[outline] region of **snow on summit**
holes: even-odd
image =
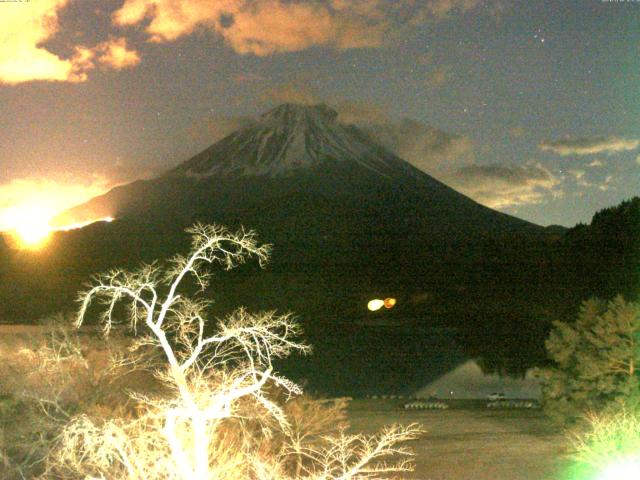
[[[289,175],[298,169],[318,167],[325,162],[356,162],[361,166],[385,176],[391,164],[398,160],[395,156],[378,145],[354,126],[339,123],[337,111],[323,104],[310,106],[288,103],[279,106],[261,115],[254,125],[231,134],[178,167],[174,172],[200,178],[216,175],[229,176],[278,176]]]

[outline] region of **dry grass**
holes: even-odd
[[[563,434],[552,430],[539,412],[522,410],[452,409],[445,411],[407,411],[401,408],[403,400],[355,400],[348,410],[348,418],[354,432],[374,433],[384,426],[394,423],[408,424],[415,422],[422,424],[428,433],[409,444],[417,453],[415,472],[406,474],[407,478],[429,480],[503,480],[541,480],[561,478],[560,473],[569,445]],[[299,402],[291,403],[288,407],[287,416],[296,424],[297,430],[313,436],[332,433],[337,417],[326,418],[324,410],[307,403],[304,398]],[[41,341],[34,330],[17,327],[6,327],[0,347],[5,355],[27,348],[33,352],[35,346],[41,346]],[[32,364],[29,369],[23,368],[18,376],[10,375],[14,382],[19,379],[21,383],[28,384],[34,380]],[[85,357],[94,365],[103,363],[95,351]],[[3,385],[9,388],[6,368]],[[35,417],[37,412],[21,411]],[[85,381],[92,377],[86,376]]]
[[[419,411],[403,410],[401,400],[356,400],[349,406],[348,415],[353,431],[369,433],[375,431],[385,424],[418,422],[427,430],[423,436],[409,444],[416,454],[416,470],[406,475],[406,479],[437,480],[548,480],[561,478],[567,459],[569,444],[563,432],[554,432],[540,412],[527,410],[499,410],[475,408],[433,411],[425,410]]]

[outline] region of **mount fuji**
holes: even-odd
[[[118,266],[131,267],[189,249],[184,229],[195,222],[218,223],[233,228],[241,225],[256,230],[262,240],[274,245],[273,257],[266,271],[248,265],[216,278],[211,293],[220,314],[242,304],[250,308],[275,308],[299,313],[311,342],[324,354],[316,358],[351,365],[350,376],[337,379],[331,365],[315,364],[316,385],[325,385],[327,391],[369,391],[368,382],[405,382],[406,390],[418,388],[431,378],[426,369],[409,373],[405,366],[415,358],[424,365],[424,328],[471,327],[482,330],[499,315],[502,327],[531,328],[530,319],[522,317],[522,305],[545,299],[546,287],[531,280],[541,278],[539,252],[549,237],[544,228],[480,205],[409,164],[380,145],[357,127],[341,122],[336,111],[325,105],[284,104],[260,116],[253,124],[235,132],[158,177],[126,184],[61,214],[54,222],[64,225],[110,216],[116,220],[56,234],[44,259],[37,261],[0,251],[5,258],[3,276],[0,307],[5,318],[33,318],[55,310],[71,308],[74,293],[94,273]],[[395,297],[398,303],[392,310],[373,313],[366,311],[368,299]],[[439,365],[453,363],[452,348],[446,347]],[[404,364],[406,379],[400,380],[390,372]],[[370,371],[377,368],[376,375],[352,373]],[[503,306],[515,304],[513,312]]]
[[[486,245],[503,244],[505,238],[540,238],[546,229],[482,206],[397,157],[355,126],[340,122],[337,112],[326,105],[283,104],[259,117],[252,125],[233,133],[163,175],[118,187],[66,212],[55,220],[62,225],[110,216],[117,220],[104,229],[122,233],[115,241],[111,235],[94,239],[94,251],[123,252],[129,260],[163,258],[183,244],[183,229],[197,221],[222,223],[230,227],[245,226],[256,230],[264,240],[274,245],[274,255],[269,270],[251,281],[277,274],[281,287],[266,295],[278,305],[304,312],[313,307],[326,312],[327,298],[339,296],[342,308],[357,311],[368,296],[391,294],[410,297],[484,282],[468,262],[478,262]],[[243,303],[252,303],[253,298],[242,299]],[[254,285],[259,292],[265,285]],[[123,256],[115,253],[110,260]]]
[[[372,217],[382,209],[392,214],[396,228],[403,230],[403,224],[424,225],[423,233],[430,236],[456,233],[467,236],[471,233],[483,234],[519,230],[537,231],[537,226],[482,206],[436,180],[382,147],[355,126],[341,123],[335,110],[323,104],[312,106],[284,104],[259,117],[253,125],[233,133],[160,177],[123,186],[64,213],[54,221],[59,225],[70,221],[83,222],[93,218],[109,216],[120,218],[141,214],[147,217],[156,207],[174,214],[181,209],[186,216],[195,216],[206,211],[236,210],[259,199],[275,200],[273,205],[262,205],[267,209],[284,207],[277,199],[299,194],[305,197],[322,197],[321,204],[329,204],[338,199],[359,204],[358,210],[369,211],[368,217]],[[386,224],[387,220],[378,217],[374,223]],[[314,217],[315,211],[306,211],[309,217]],[[344,208],[337,208],[335,214],[339,215]],[[180,194],[172,197],[164,197],[170,193]]]

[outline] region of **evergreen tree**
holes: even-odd
[[[557,421],[567,424],[573,423],[588,412],[600,412],[621,406],[633,406],[640,397],[640,304],[627,302],[621,295],[608,302],[596,299],[583,302],[576,323],[556,322],[545,344],[548,354],[554,365],[542,372],[544,407],[548,414]]]

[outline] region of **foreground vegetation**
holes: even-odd
[[[119,321],[128,324],[132,337],[126,341],[128,348],[112,351],[108,368],[92,368],[87,358],[90,354],[74,336],[53,334],[42,348],[17,352],[37,375],[28,383],[22,371],[5,379],[19,383],[9,390],[17,393],[17,405],[7,405],[13,411],[3,417],[5,438],[2,445],[6,477],[141,479],[300,479],[319,480],[380,478],[412,470],[411,453],[402,443],[415,439],[422,432],[416,425],[387,427],[373,435],[346,434],[343,426],[343,402],[321,403],[301,396],[301,387],[274,372],[273,359],[283,357],[296,350],[306,352],[310,348],[298,340],[299,328],[293,317],[272,312],[252,314],[241,308],[212,327],[207,318],[210,302],[196,296],[206,288],[209,277],[208,266],[216,263],[229,270],[254,256],[262,266],[268,259],[269,247],[258,244],[252,231],[232,233],[222,227],[197,225],[190,230],[194,240],[189,256],[175,256],[165,268],[153,263],[133,272],[115,270],[96,278],[94,283],[81,297],[78,326],[92,313],[100,313],[104,334],[108,336]],[[122,398],[108,398],[107,391],[123,396],[125,385],[115,386],[129,374],[147,372],[146,390],[139,387]],[[10,417],[22,408],[31,409],[42,425],[30,421],[19,425]],[[95,312],[90,308],[96,300],[99,304]],[[75,386],[81,380],[85,391]]]
[[[589,415],[609,412],[614,414],[621,409],[637,410],[640,398],[640,304],[626,301],[621,295],[608,302],[594,299],[583,303],[576,322],[556,322],[546,343],[552,365],[541,372],[545,411],[559,424],[574,425]]]
[[[414,472],[409,472],[406,477],[411,479],[454,480],[563,480],[562,475],[571,461],[570,450],[571,444],[564,434],[549,421],[540,410],[522,409],[502,409],[486,408],[486,402],[453,402],[447,410],[405,410],[402,406],[406,400],[356,399],[347,408],[348,417],[353,431],[372,433],[388,422],[408,423],[417,422],[424,426],[426,433],[412,444],[416,457],[416,468]]]
[[[640,303],[627,301],[620,295],[609,302],[594,299],[584,302],[575,323],[556,322],[546,343],[552,365],[541,372],[545,412],[557,424],[568,428],[568,434],[573,444],[574,473],[569,476],[577,479],[596,478],[606,480],[636,478],[640,465]]]

